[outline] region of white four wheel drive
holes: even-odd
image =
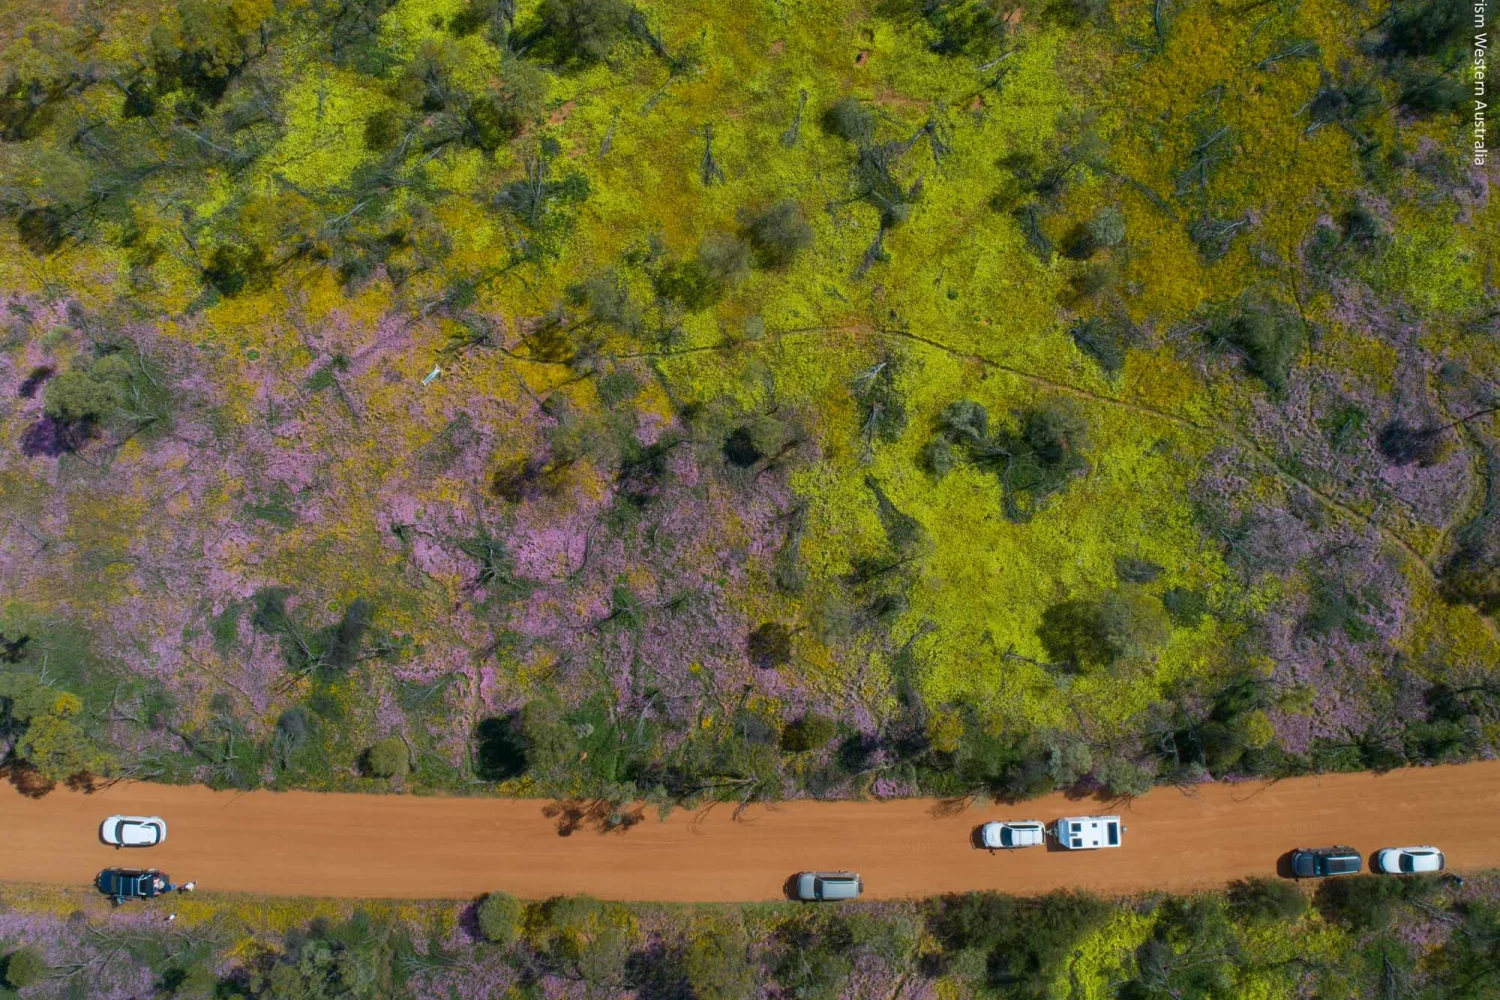
[[[1032,820],[1022,821],[992,821],[984,824],[980,829],[980,843],[988,850],[1008,850],[1042,845],[1045,840],[1046,828],[1043,822]]]
[[[1386,848],[1379,851],[1376,856],[1376,866],[1381,872],[1393,874],[1406,874],[1430,872],[1441,872],[1445,870],[1445,859],[1443,853],[1435,846],[1426,845],[1400,848]]]
[[[101,824],[100,837],[104,844],[116,847],[149,847],[158,845],[166,839],[167,828],[164,820],[158,816],[149,817],[116,815],[108,818]]]
[[[1065,817],[1057,820],[1054,827],[1054,836],[1059,845],[1068,850],[1083,850],[1120,847],[1125,828],[1119,815],[1099,816]]]

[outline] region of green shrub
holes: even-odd
[[[7,984],[16,989],[25,989],[41,981],[51,970],[40,948],[28,945],[12,952],[5,958],[4,979]]]
[[[1342,454],[1348,454],[1356,451],[1365,438],[1365,429],[1369,414],[1364,408],[1350,401],[1342,401],[1320,420],[1320,425],[1324,431],[1333,450]]]
[[[1109,17],[1109,0],[1059,0],[1054,9],[1062,22],[1074,27],[1090,24],[1103,27]]]
[[[758,994],[757,986],[758,970],[750,957],[751,939],[741,918],[736,913],[722,916],[695,917],[682,960],[684,973],[695,1000],[740,1000]]]
[[[1099,248],[1109,248],[1117,246],[1125,240],[1126,228],[1124,216],[1117,206],[1108,205],[1099,209],[1088,222],[1085,227],[1088,236],[1093,245]]]
[[[1095,774],[1097,779],[1111,795],[1123,798],[1132,798],[1141,796],[1151,791],[1155,783],[1155,772],[1133,761],[1119,758],[1113,758],[1100,765]]]
[[[1372,84],[1362,80],[1349,80],[1337,85],[1325,78],[1325,83],[1317,92],[1306,109],[1314,128],[1331,124],[1358,125],[1382,106],[1381,92]]]
[[[1122,660],[1143,656],[1165,644],[1170,635],[1170,626],[1161,604],[1136,588],[1123,587],[1098,599],[1076,599],[1053,605],[1044,612],[1037,635],[1054,661],[1079,667],[1106,667]]]
[[[791,632],[785,625],[775,622],[766,622],[759,626],[748,635],[747,650],[751,664],[762,669],[773,669],[790,662],[792,649],[791,644]]]
[[[644,318],[639,307],[634,303],[622,278],[611,269],[594,274],[566,288],[566,297],[569,304],[584,307],[589,321],[610,327],[629,335],[639,335],[644,327]]]
[[[372,113],[366,118],[363,131],[363,141],[366,148],[373,152],[384,152],[392,149],[400,138],[403,125],[402,115],[394,109],[386,108]]]
[[[397,736],[390,736],[379,741],[368,749],[366,761],[368,773],[375,777],[382,778],[406,777],[410,770],[410,753],[404,740]]]
[[[1480,525],[1467,530],[1458,547],[1442,567],[1441,582],[1443,598],[1449,602],[1472,605],[1483,614],[1492,615],[1500,612],[1500,536],[1500,529],[1492,527],[1487,531]]]
[[[330,51],[335,61],[344,65],[353,65],[362,71],[377,75],[386,69],[388,57],[378,46],[381,18],[395,4],[396,0],[311,0],[311,11],[327,28]]]
[[[820,749],[827,745],[837,734],[837,725],[834,720],[820,714],[810,712],[787,725],[782,731],[780,743],[783,750],[794,753],[806,752]]]
[[[1177,587],[1167,589],[1162,596],[1162,603],[1174,625],[1185,628],[1192,628],[1198,626],[1207,611],[1207,602],[1205,596],[1200,591]]]
[[[295,706],[281,714],[276,723],[275,736],[286,753],[293,753],[305,746],[312,734],[313,721],[307,710],[301,706]]]
[[[1306,896],[1296,884],[1285,880],[1265,877],[1253,877],[1232,882],[1228,889],[1228,900],[1233,913],[1240,919],[1270,922],[1287,922],[1296,920],[1306,911],[1308,904]]]
[[[487,27],[489,39],[498,46],[504,47],[511,28],[515,12],[515,0],[469,0],[465,7],[450,18],[448,28],[456,37],[465,37]]]
[[[1277,306],[1248,306],[1211,324],[1207,330],[1210,343],[1228,346],[1241,355],[1246,370],[1260,378],[1272,389],[1279,389],[1283,386],[1297,355],[1306,344],[1306,330],[1301,320]]]
[[[149,37],[159,90],[166,92],[180,85],[191,89],[206,100],[215,102],[223,96],[231,80],[256,54],[264,21],[275,12],[272,4],[259,0],[178,0],[176,31],[166,24],[160,24],[152,30]]]
[[[1315,902],[1325,918],[1357,932],[1380,931],[1388,928],[1400,905],[1427,899],[1438,890],[1438,878],[1431,876],[1393,877],[1386,875],[1365,875],[1327,879],[1320,885],[1315,896]]]
[[[1467,6],[1455,0],[1427,0],[1423,2],[1394,4],[1386,24],[1384,47],[1389,54],[1401,56],[1439,56],[1457,46],[1466,36],[1470,21]]]
[[[875,111],[856,98],[846,96],[827,109],[822,116],[822,122],[824,129],[833,135],[859,145],[864,145],[872,140],[876,123]]]
[[[443,38],[425,40],[407,64],[395,85],[395,95],[415,110],[424,111],[442,111],[458,106],[466,97],[455,82],[455,72],[462,58],[462,51],[450,40]]]
[[[755,264],[766,269],[782,269],[790,266],[801,251],[812,245],[814,232],[805,219],[800,206],[792,199],[782,199],[748,220],[745,231]]]
[[[1470,99],[1470,94],[1463,81],[1450,72],[1410,69],[1397,76],[1401,86],[1400,103],[1410,110],[1425,114],[1445,114],[1458,112],[1466,108]]]
[[[583,895],[550,899],[542,910],[543,924],[538,930],[540,949],[550,962],[570,976],[598,988],[616,983],[637,938],[634,923],[622,908]]]
[[[1151,935],[1135,950],[1135,978],[1120,985],[1116,995],[1122,1000],[1180,1000],[1190,997],[1206,1000],[1237,996],[1236,981],[1232,961],[1238,950],[1238,939],[1219,900],[1208,896],[1167,899],[1161,903]]]
[[[33,769],[46,782],[61,782],[80,774],[101,772],[108,769],[110,760],[93,741],[96,728],[84,713],[84,703],[78,695],[52,686],[51,680],[34,673],[8,670],[0,672],[0,710],[4,710],[4,727],[10,742],[10,758]]]
[[[110,354],[92,360],[87,366],[66,371],[48,382],[44,390],[44,406],[46,414],[65,421],[103,420],[115,414],[124,405],[133,370],[129,362],[120,354]]]
[[[468,105],[466,137],[481,149],[491,152],[522,133],[527,125],[539,119],[544,110],[550,79],[542,70],[518,59],[505,59],[502,68],[503,83],[472,100]]]
[[[934,437],[925,444],[920,455],[920,465],[939,480],[949,473],[957,462],[957,456],[953,447],[946,438]]]
[[[987,411],[983,405],[969,400],[959,400],[946,405],[939,418],[939,424],[949,440],[956,444],[982,445],[988,440],[989,418]]]
[[[1015,996],[1046,996],[1040,989],[1026,991],[1026,987],[1050,982],[1081,939],[1110,916],[1110,905],[1086,893],[1062,891],[1026,900],[985,891],[945,896],[927,903],[925,918],[929,930],[947,953],[976,952],[985,954],[991,984],[1010,984]]]
[[[523,903],[504,892],[493,892],[484,896],[476,910],[478,928],[485,941],[506,946],[515,940],[524,910]]]
[[[577,762],[580,752],[578,735],[574,727],[568,720],[561,705],[553,699],[536,699],[526,703],[521,710],[519,722],[520,745],[527,771],[544,780],[559,779],[570,772]]]
[[[855,942],[849,923],[840,913],[802,913],[787,920],[776,929],[771,971],[778,985],[797,1000],[835,1000],[841,993],[850,976]]]
[[[654,278],[655,287],[659,295],[677,302],[693,313],[704,309],[720,299],[732,285],[741,280],[749,270],[750,252],[745,242],[730,234],[714,233],[703,237],[694,259],[667,264]]]
[[[1069,255],[1080,260],[1088,259],[1101,250],[1114,247],[1122,243],[1126,235],[1124,216],[1116,206],[1106,206],[1101,209],[1077,230],[1068,249]]]
[[[742,239],[730,233],[710,232],[701,239],[697,247],[696,258],[698,265],[711,280],[726,288],[741,280],[749,272],[751,260],[750,249]]]
[[[1006,428],[988,436],[988,415],[982,405],[964,399],[948,405],[939,418],[939,426],[949,443],[963,447],[970,459],[994,471],[1003,485],[1006,515],[1014,520],[1025,520],[1037,504],[1066,485],[1072,477],[1088,467],[1081,453],[1087,445],[1087,425],[1081,413],[1065,400],[1049,400],[1019,413],[1019,429]]]
[[[925,919],[928,929],[945,950],[955,952],[967,949],[984,949],[990,947],[1006,933],[1016,920],[1017,900],[1013,897],[992,892],[973,892],[944,895],[925,903]]]
[[[340,672],[350,670],[356,663],[374,615],[374,609],[370,602],[358,597],[349,604],[339,622],[331,631],[322,656],[322,664],[326,669]]]
[[[1072,471],[1075,467],[1075,461],[1086,441],[1087,426],[1079,412],[1062,402],[1052,402],[1025,411],[1022,418],[1021,437],[1026,447],[1048,475]]]
[[[202,272],[203,280],[222,295],[232,297],[244,291],[263,289],[270,284],[275,268],[265,249],[257,245],[248,246],[234,243],[217,246],[210,255],[209,262]]]
[[[619,46],[631,39],[633,6],[625,0],[542,0],[537,12],[537,25],[530,35],[544,55],[560,64],[584,66],[607,60]]]
[[[1006,18],[1007,8],[990,0],[906,0],[906,6],[926,23],[934,35],[929,47],[933,52],[947,56],[964,56],[986,62],[996,57],[1009,34],[1009,24]]]

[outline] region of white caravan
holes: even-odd
[[[1057,843],[1065,849],[1082,850],[1120,847],[1125,829],[1118,815],[1104,816],[1088,816],[1060,818],[1055,823],[1054,836]]]

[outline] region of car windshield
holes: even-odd
[[[856,894],[856,884],[853,879],[840,877],[820,879],[820,895],[824,900],[853,898]]]

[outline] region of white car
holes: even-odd
[[[105,820],[100,829],[100,837],[105,844],[117,847],[149,847],[159,845],[166,839],[167,828],[163,819],[155,816],[149,817],[115,815]]]
[[[1418,846],[1414,847],[1381,849],[1376,856],[1376,866],[1380,872],[1397,874],[1434,872],[1442,872],[1445,868],[1445,858],[1440,850],[1432,846]]]
[[[1039,821],[1030,820],[1026,821],[993,821],[985,823],[980,829],[980,840],[983,847],[990,850],[1023,848],[1042,845],[1045,841],[1046,825]]]

